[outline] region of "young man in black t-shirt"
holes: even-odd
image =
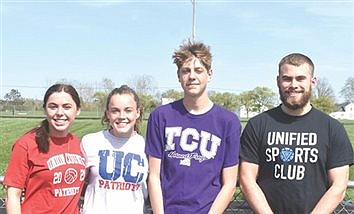
[[[313,74],[314,66],[310,58],[304,55],[296,53],[284,57],[279,64],[279,73],[277,79],[277,83],[282,104],[249,120],[242,134],[241,140],[240,165],[240,182],[242,191],[252,209],[256,213],[285,213],[289,214],[308,213],[332,213],[345,196],[349,174],[349,167],[353,162],[353,151],[350,141],[344,128],[341,123],[313,107],[310,103],[311,92],[317,81]]]

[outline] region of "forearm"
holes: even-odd
[[[243,185],[241,189],[242,189],[243,196],[245,197],[249,205],[253,211],[254,213],[261,214],[259,213],[265,214],[269,214],[273,213],[273,212],[269,205],[263,192],[260,188],[257,183],[255,183],[251,184]]]
[[[149,183],[148,187],[150,201],[152,209],[154,214],[162,214],[164,213],[163,204],[163,199],[161,186],[160,181],[159,179],[149,178]]]
[[[345,196],[346,188],[340,187],[331,186],[325,194],[324,194],[311,213],[314,214],[320,213],[323,214],[328,213],[333,213],[333,212],[339,204],[344,198]]]
[[[263,192],[257,182],[258,171],[259,169],[259,165],[257,164],[245,161],[241,161],[240,174],[240,184],[241,190],[248,203],[252,209],[254,213],[270,214],[273,213],[272,209],[271,209]]]
[[[209,211],[209,214],[212,214],[223,213],[229,204],[234,194],[236,189],[235,185],[227,185],[229,186],[224,185],[221,189],[214,201]]]
[[[9,214],[21,214],[21,210],[20,199],[18,199],[18,201],[14,199],[11,199],[7,198],[6,205],[6,212]]]
[[[344,199],[348,181],[349,177],[349,165],[346,165],[334,168],[328,170],[328,177],[330,185],[330,187],[326,192],[321,198],[311,213],[313,214],[322,213],[332,213],[341,201]]]
[[[7,192],[6,207],[6,213],[9,214],[21,214],[21,196],[22,190],[15,188],[9,187]]]

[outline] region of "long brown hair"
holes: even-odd
[[[47,153],[49,150],[49,124],[47,118],[41,122],[39,126],[31,130],[32,131],[36,133],[36,138],[35,136],[36,143],[38,146],[39,151],[43,153]],[[54,93],[58,92],[62,92],[62,91],[67,93],[71,96],[75,103],[78,109],[79,108],[81,107],[80,100],[79,96],[76,90],[72,85],[64,84],[53,84],[46,92],[43,101],[43,108],[45,109],[48,100],[50,96]]]

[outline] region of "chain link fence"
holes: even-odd
[[[354,191],[354,181],[349,181],[347,187],[347,191],[346,196],[344,199],[338,206],[334,212],[336,214],[354,214],[354,202],[352,199]],[[245,200],[244,200],[241,192],[239,192],[235,195],[234,199],[229,205],[227,209],[224,213],[227,214],[249,214],[253,213],[252,211]],[[348,194],[349,190],[351,194]]]
[[[227,214],[249,214],[253,213],[247,203],[243,198],[242,193],[238,191],[235,195],[233,200],[229,205],[227,209],[224,213]],[[337,214],[354,214],[354,202],[351,198],[352,194],[348,194],[348,190],[349,191],[354,194],[354,191],[350,190],[354,190],[354,181],[349,181],[348,184],[347,189],[347,193],[345,199],[341,202],[337,208],[334,213]],[[4,214],[6,213],[5,208],[5,200],[4,198],[0,198],[0,214]],[[3,180],[4,176],[0,176],[0,182],[1,186],[0,188],[4,188],[2,185]],[[150,208],[149,210],[148,208],[148,213],[152,213]]]

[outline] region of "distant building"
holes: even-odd
[[[341,111],[333,112],[329,114],[332,117],[336,119],[341,119],[354,120],[354,103],[345,103],[340,107]]]
[[[247,111],[245,107],[246,106],[242,106],[238,109],[237,114],[240,118],[248,118],[248,119],[253,117],[263,112],[268,110],[268,108],[264,106],[261,108],[260,112],[249,111],[247,116]]]

